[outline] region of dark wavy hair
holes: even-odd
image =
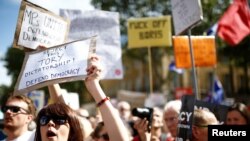
[[[69,107],[69,106],[64,103],[59,102],[55,102],[57,103],[50,104],[42,109],[40,111],[37,116],[36,121],[37,126],[36,129],[35,137],[35,141],[39,141],[43,140],[41,138],[40,123],[39,121],[41,117],[45,115],[48,116],[52,116],[56,117],[57,116],[61,116],[66,117],[70,126],[70,130],[68,138],[68,141],[83,141],[84,139],[84,137],[80,122],[79,121],[78,117],[75,111]]]
[[[238,111],[243,118],[244,116],[245,121],[246,119],[247,124],[250,124],[250,113],[247,106],[245,104],[238,102],[236,103],[234,103],[230,108],[229,106],[228,112],[234,111]]]

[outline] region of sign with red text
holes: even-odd
[[[130,19],[128,21],[128,48],[151,47],[168,46],[172,46],[172,41],[171,36],[172,38],[171,23],[171,16],[164,16],[160,17],[154,17]]]
[[[51,12],[46,10],[26,1],[22,1],[19,13],[14,41],[13,43],[13,47],[19,48],[23,48],[23,47],[32,49],[36,49],[38,46],[42,46],[49,47],[57,45],[64,43],[67,37],[68,32],[69,28],[69,21]]]
[[[19,75],[15,88],[15,92],[20,93],[28,92],[42,87],[51,84],[76,80],[81,80],[85,78],[87,74],[86,71],[87,65],[87,61],[91,54],[95,53],[95,44],[96,40],[94,36],[85,40],[80,40],[64,44],[57,46],[44,50],[31,52],[27,52],[25,56],[24,61],[21,72]]]

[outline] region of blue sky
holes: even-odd
[[[15,29],[18,13],[19,10],[20,0],[19,1],[11,0],[1,0],[0,3],[0,17],[1,21],[0,32],[0,57],[2,58],[5,54],[7,50],[7,48],[11,46],[13,40]],[[0,85],[3,84],[9,85],[10,83],[10,79],[7,75],[7,71],[4,67],[3,69],[4,62],[0,61],[0,73],[1,77],[0,81]]]
[[[19,8],[21,1],[22,0],[0,0],[0,26],[0,58],[2,58],[5,54],[7,50],[12,44],[15,32],[17,17],[18,19]],[[28,0],[30,1],[41,6],[46,8],[55,13],[58,13],[58,9],[60,8],[71,9],[92,10],[93,8],[90,4],[90,0]],[[11,81],[9,76],[7,76],[7,70],[3,67],[4,63],[3,61],[0,61],[0,85],[4,84],[8,86],[11,82],[9,81]]]

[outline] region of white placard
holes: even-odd
[[[202,9],[201,5],[200,0],[171,0],[172,10],[172,15],[174,24],[175,34],[175,35],[179,35],[180,34],[193,25],[197,23],[203,19]]]
[[[49,47],[57,45],[64,43],[68,33],[69,27],[69,21],[66,20],[61,17],[34,5],[25,1],[23,1],[19,12],[20,12],[17,25],[16,33],[14,41],[14,47],[24,47],[32,49],[36,49],[39,45]]]
[[[120,34],[119,13],[106,11],[96,10],[87,11],[83,12],[79,10],[61,10],[60,15],[65,18],[70,19],[71,24],[70,25],[70,29],[68,39],[74,39],[84,38],[95,35],[99,35],[97,42],[96,49],[97,47],[96,54],[101,58],[100,61],[103,66],[103,79],[123,79],[123,71],[121,58],[122,56],[121,45]]]
[[[88,63],[87,61],[90,55],[91,51],[94,47],[95,38],[90,38],[86,40],[81,40],[61,45],[54,47],[41,51],[32,52],[30,53],[26,53],[21,73],[20,74],[16,86],[16,91],[23,92],[29,91],[35,89],[48,85],[54,82],[55,83],[84,79],[86,75],[86,70]]]

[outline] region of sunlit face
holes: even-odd
[[[229,125],[242,125],[247,124],[247,121],[245,119],[238,111],[234,110],[227,113],[227,115],[226,124]]]
[[[33,117],[30,113],[29,115],[28,105],[24,101],[16,99],[12,99],[8,100],[5,106],[7,106],[6,111],[4,114],[4,125],[5,129],[12,131],[16,129],[25,128],[28,130],[28,125],[31,121]],[[17,108],[13,110],[13,107]]]
[[[162,112],[158,110],[154,110],[153,114],[152,127],[162,127],[163,125],[163,117]]]
[[[123,119],[128,120],[130,116],[130,109],[127,107],[120,107],[119,110],[120,115]]]
[[[42,141],[67,141],[69,136],[70,128],[70,126],[68,122],[65,123],[60,125],[61,124],[56,124],[53,120],[49,120],[49,122],[47,124],[43,126],[41,124],[40,129]]]
[[[200,127],[193,125],[192,128],[193,136],[195,136],[195,139],[193,140],[200,141],[207,141],[208,139],[208,127],[206,126]]]
[[[167,127],[172,136],[175,137],[177,136],[177,132],[178,120],[178,113],[173,109],[168,109],[168,110],[164,112],[164,120]]]

